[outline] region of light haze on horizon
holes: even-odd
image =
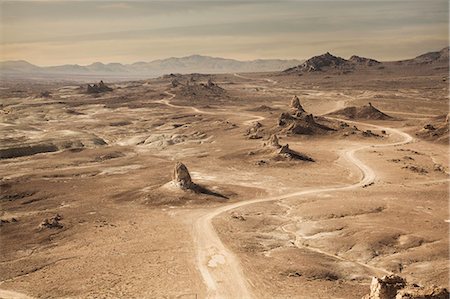
[[[283,59],[302,59],[327,52],[347,58],[354,54],[386,61],[409,58],[448,46],[448,2],[440,0],[416,1],[339,1],[193,1],[49,1],[1,1],[0,20],[1,24],[0,35],[1,45],[0,60],[26,60],[36,65],[89,64],[97,61],[127,63],[185,56],[196,54],[245,60],[278,58]]]

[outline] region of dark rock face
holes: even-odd
[[[184,189],[191,189],[195,186],[193,182],[192,181],[190,174],[187,168],[183,163],[179,162],[178,161],[174,168],[173,177],[173,181],[179,188]]]
[[[300,71],[307,72],[312,72],[321,71],[325,68],[335,68],[346,65],[348,61],[340,57],[334,56],[328,52],[319,56],[315,56],[307,60],[302,64],[298,66],[285,70],[284,72],[288,73]]]
[[[113,89],[109,87],[102,81],[101,81],[97,84],[90,85],[88,83],[86,92],[89,94],[96,94],[105,92],[109,92],[113,90]]]

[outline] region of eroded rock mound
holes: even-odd
[[[354,55],[348,60],[340,57],[334,56],[328,52],[321,55],[315,56],[307,60],[302,64],[285,70],[282,72],[290,74],[302,72],[314,72],[332,70],[336,70],[341,71],[345,74],[351,72],[356,68],[363,67],[368,67],[378,65],[382,63],[373,59],[361,57]]]
[[[303,154],[290,149],[289,146],[289,144],[288,144],[281,146],[281,147],[278,152],[278,155],[282,157],[284,157],[290,159],[300,160],[314,162],[314,160],[310,157],[307,156]]]
[[[416,136],[426,140],[439,142],[442,143],[449,143],[449,114],[443,115],[430,119],[430,122],[423,126],[420,130],[416,132]]]
[[[449,298],[449,292],[444,288],[432,286],[433,287],[421,287],[414,284],[413,285],[407,284],[405,279],[397,275],[392,274],[381,278],[373,277],[370,286],[370,293],[362,298],[365,299],[434,299],[445,299]]]
[[[447,289],[440,287],[433,286],[429,287],[423,287],[412,285],[414,286],[407,286],[406,288],[399,291],[394,299],[448,299],[450,294]]]
[[[365,105],[357,107],[353,106],[344,108],[330,113],[328,115],[343,117],[349,119],[360,119],[383,120],[390,120],[394,119],[394,118],[384,113],[375,107],[369,102],[368,105]]]
[[[318,123],[313,115],[306,112],[302,106],[297,96],[294,96],[291,101],[290,108],[291,106],[291,111],[281,113],[278,119],[278,129],[286,133],[295,134],[306,135],[321,134],[325,133],[329,131],[335,131],[335,129],[322,124]]]
[[[299,98],[296,95],[292,98],[291,103],[291,108],[297,112],[301,112],[301,113],[305,112],[305,111],[300,102]]]
[[[179,162],[177,162],[174,169],[173,176],[173,181],[175,185],[182,189],[191,189],[195,186],[193,182],[192,181],[190,174],[187,168],[183,163]]]
[[[279,148],[282,146],[279,143],[279,141],[277,135],[273,134],[274,135],[271,135],[267,143],[267,147],[268,146],[275,148]]]
[[[213,99],[218,101],[227,96],[226,90],[215,83],[210,79],[205,83],[197,83],[197,79],[192,78],[187,81],[185,85],[182,86],[180,92],[182,96],[190,98],[197,100],[200,98],[208,99],[209,100],[213,100]]]
[[[406,280],[399,276],[395,275],[388,275],[390,276],[385,276],[381,278],[373,277],[370,286],[370,294],[362,298],[366,299],[395,299],[397,292],[402,289],[406,286]]]
[[[52,96],[51,92],[47,91],[42,91],[39,95],[39,97],[44,98],[51,98]]]
[[[89,94],[95,94],[112,91],[113,89],[109,87],[102,81],[101,81],[97,84],[90,85],[88,83],[86,92]]]
[[[288,69],[283,72],[287,73],[298,72],[298,71],[307,72],[312,72],[321,71],[327,68],[338,68],[346,65],[347,62],[348,61],[340,57],[334,56],[328,52],[321,55],[315,56],[307,60],[302,64],[298,66]]]
[[[322,124],[316,122],[315,117],[311,114],[291,115],[281,114],[279,120],[279,126],[284,127],[286,132],[288,133],[302,135],[313,135],[317,134],[319,135],[327,133],[325,132],[335,131],[335,129]]]
[[[61,216],[58,214],[56,214],[56,215],[50,218],[47,218],[43,220],[39,226],[40,229],[50,228],[51,229],[55,228],[59,229],[64,227],[63,226],[60,222],[61,219],[62,221],[62,216]]]
[[[262,124],[258,122],[254,122],[246,131],[244,135],[247,136],[248,139],[259,139],[263,138],[263,126]]]
[[[382,63],[378,61],[373,59],[362,57],[355,55],[354,55],[350,57],[349,61],[353,63],[361,65],[372,66],[381,64]]]
[[[449,57],[449,47],[446,47],[441,50],[437,52],[429,52],[418,56],[413,59],[408,60],[400,61],[400,63],[405,64],[428,64],[443,63],[447,65],[448,65]]]
[[[248,109],[248,111],[261,112],[270,112],[278,109],[265,105],[261,105],[259,106],[254,108]]]

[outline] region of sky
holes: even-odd
[[[354,54],[386,61],[414,57],[425,52],[439,50],[449,44],[448,33],[448,0],[354,0],[350,1],[332,0],[327,1],[319,0],[310,1],[300,0],[254,0],[240,1],[228,0],[207,0],[195,1],[185,0],[137,1],[64,1],[60,0],[32,1],[0,1],[0,60],[25,60],[41,66],[68,64],[88,64],[98,61],[106,63],[112,62],[129,63],[197,54],[246,60],[274,58],[287,59],[304,59],[327,52],[347,58]]]

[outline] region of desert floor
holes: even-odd
[[[0,91],[2,148],[9,153],[26,144],[24,156],[1,159],[1,208],[0,297],[79,298],[190,298],[220,297],[235,298],[359,298],[367,293],[371,277],[396,272],[415,284],[449,286],[448,144],[422,140],[414,134],[436,116],[448,113],[448,86],[441,73],[380,72],[367,74],[283,76],[278,74],[242,74],[179,76],[180,86],[169,76],[149,80],[108,84],[115,90],[94,96],[86,94],[75,84],[40,84],[29,82],[5,85]],[[323,115],[340,108],[371,103],[382,111],[397,118],[393,120],[356,119],[345,122],[362,130],[368,129],[383,137],[345,136],[341,133],[307,135],[279,134],[280,143],[313,158],[315,162],[276,159],[263,145],[269,136],[265,133],[276,129],[279,113],[288,110],[292,95],[298,95],[305,110],[316,115]],[[188,167],[194,182],[210,190],[210,195],[180,190],[171,185],[173,167],[178,160]],[[59,214],[61,227],[41,228],[40,222]],[[249,138],[247,132],[257,121],[262,125],[262,139]],[[50,149],[32,156],[25,152],[36,145]],[[222,89],[216,92],[203,88],[209,78]],[[52,97],[39,97],[44,88],[52,92]],[[190,86],[182,85],[191,80]]]

